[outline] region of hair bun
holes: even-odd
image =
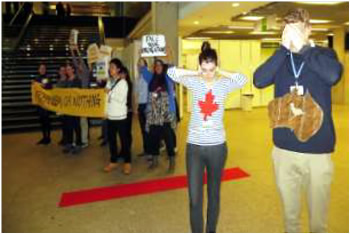
[[[210,50],[211,48],[210,43],[208,41],[204,41],[206,42],[203,42],[201,49],[202,52],[206,50]]]

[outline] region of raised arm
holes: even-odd
[[[304,54],[305,66],[309,67],[312,71],[318,74],[319,76],[326,84],[331,86],[337,83],[337,81],[341,78],[342,70],[342,64],[338,61],[336,53],[332,49],[316,47],[312,47]]]
[[[150,83],[152,81],[153,75],[148,69],[146,66],[141,66],[143,67],[140,67],[139,71],[143,78],[147,83]]]
[[[283,46],[281,46],[274,54],[274,55],[269,58],[266,62],[259,66],[255,72],[254,73],[254,77],[253,82],[255,87],[259,88],[263,88],[268,86],[274,83],[275,76],[281,66],[284,62],[290,52],[288,49]]]
[[[243,87],[247,82],[248,81],[247,77],[243,74],[239,73],[232,73],[220,70],[219,71],[219,75],[220,75],[226,78],[227,80],[225,86],[226,84],[226,90],[227,92],[231,92],[235,89],[239,89]]]
[[[179,83],[190,89],[190,88],[194,87],[198,76],[199,76],[198,71],[194,71],[177,68],[174,66],[175,67],[170,67],[167,72],[167,74],[171,80],[172,79],[175,82]]]

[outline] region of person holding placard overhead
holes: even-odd
[[[276,112],[289,113],[295,120],[299,116],[314,116],[313,122],[319,121],[318,116],[323,119],[320,127],[314,135],[304,142],[297,138],[296,133],[300,128],[295,130],[284,127],[274,128],[273,134],[274,147],[272,153],[277,187],[279,191],[283,206],[285,228],[285,232],[300,232],[300,212],[302,187],[305,186],[310,216],[310,232],[326,232],[328,207],[333,170],[333,165],[330,154],[334,151],[335,141],[335,132],[332,118],[331,97],[331,88],[339,81],[342,71],[342,66],[338,60],[336,54],[332,49],[316,46],[309,38],[311,32],[310,15],[305,9],[291,9],[283,19],[284,23],[282,38],[282,44],[270,58],[254,72],[254,85],[258,88],[263,88],[273,84],[275,88],[275,98],[281,98],[294,93],[294,99],[311,95],[311,101],[321,109],[322,115],[318,115],[310,106],[303,103],[302,109],[293,107],[296,100],[292,100],[291,105],[283,107]],[[313,123],[308,125],[304,128],[312,127]]]
[[[155,59],[153,72],[150,72],[146,66],[143,59],[139,59],[139,69],[142,76],[148,84],[149,89],[148,100],[148,109],[146,117],[146,129],[149,133],[150,141],[150,152],[152,155],[152,160],[149,168],[152,169],[158,166],[158,159],[161,139],[164,139],[166,146],[169,159],[169,163],[168,172],[171,173],[175,170],[175,158],[173,132],[176,127],[176,111],[174,95],[173,81],[167,76],[164,62],[159,59]]]
[[[190,220],[192,232],[203,232],[203,178],[205,168],[207,172],[208,188],[208,203],[206,232],[215,232],[219,216],[220,198],[220,188],[222,171],[224,167],[227,155],[227,149],[224,125],[223,126],[224,105],[226,98],[230,92],[243,87],[248,79],[242,74],[225,72],[218,69],[218,57],[216,51],[210,47],[209,42],[203,42],[199,57],[199,71],[193,71],[172,67],[168,69],[168,76],[174,81],[183,85],[193,92],[193,104],[191,118],[188,130],[186,157],[187,172],[190,206]]]

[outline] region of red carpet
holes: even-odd
[[[71,192],[63,193],[59,205],[61,207],[66,207],[81,204],[114,199],[138,195],[165,191],[178,189],[187,187],[187,179],[185,175],[181,176],[177,176],[160,179],[151,180],[127,184],[115,185],[106,187],[102,187],[90,189]],[[250,176],[248,174],[239,168],[231,168],[225,170],[222,177],[222,181],[232,180],[239,179]],[[206,175],[204,181],[206,184]]]

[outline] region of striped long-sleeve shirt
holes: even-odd
[[[223,124],[223,117],[225,100],[228,94],[235,89],[243,88],[248,79],[242,74],[236,73],[220,72],[223,77],[214,81],[211,87],[208,87],[204,80],[198,77],[198,72],[181,69],[174,67],[168,69],[168,76],[175,81],[183,85],[193,93],[193,105],[191,118],[189,126],[189,132],[187,142],[192,144],[201,145],[216,145],[224,143],[226,140],[225,132]]]

